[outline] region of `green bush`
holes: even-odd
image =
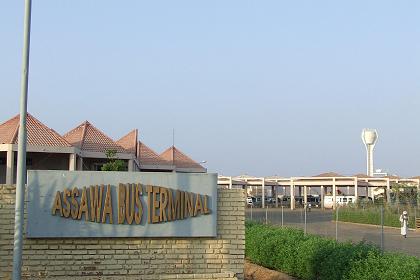
[[[413,257],[409,257],[396,254],[386,253],[388,254],[382,254],[373,251],[368,253],[366,258],[357,260],[352,267],[348,275],[348,280],[392,280],[397,279],[412,280],[416,280],[420,279],[420,267],[419,260]]]
[[[246,222],[246,258],[253,262],[268,268],[277,270],[302,279],[321,279],[329,280],[350,279],[354,280],[365,279],[420,279],[420,262],[418,258],[398,254],[382,253],[374,246],[362,243],[357,244],[345,243],[338,243],[333,240],[311,235],[304,235],[301,230],[277,227]]]

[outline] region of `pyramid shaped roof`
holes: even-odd
[[[28,113],[26,117],[27,139],[27,144],[34,146],[57,147],[71,147],[71,144],[67,141],[55,131],[42,123],[37,119]],[[18,144],[18,132],[20,124],[20,115],[16,115],[16,116],[1,124],[0,125],[0,144]]]
[[[135,129],[133,130],[115,142],[118,144],[126,150],[131,153],[135,154],[137,150],[138,131],[139,130]]]
[[[323,173],[313,176],[314,177],[344,177],[344,176],[334,172],[325,172],[327,173]]]
[[[140,165],[158,165],[171,166],[172,162],[169,161],[160,156],[160,155],[143,143],[139,141],[138,144],[138,148],[137,157],[138,161],[139,159]]]
[[[357,173],[359,174],[354,174],[353,177],[362,178],[374,178],[372,176],[368,176],[368,175],[361,173]]]
[[[379,178],[397,179],[401,179],[401,177],[394,175],[389,175],[380,177]]]
[[[160,156],[166,160],[172,163],[177,168],[183,168],[190,169],[188,168],[199,169],[205,171],[205,168],[192,159],[175,147],[171,145],[171,147],[164,151]]]
[[[69,143],[83,151],[100,152],[104,153],[108,150],[113,150],[119,153],[130,153],[127,151],[108,136],[87,121],[86,121],[81,124],[67,133],[63,136]]]

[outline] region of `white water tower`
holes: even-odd
[[[373,176],[374,171],[373,160],[373,151],[378,138],[378,134],[376,130],[374,129],[363,129],[361,137],[362,137],[363,142],[365,145],[367,153],[367,175],[369,176]]]

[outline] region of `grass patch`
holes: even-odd
[[[339,221],[359,223],[364,224],[381,225],[381,209],[378,207],[367,207],[361,208],[349,206],[350,207],[340,207],[338,211],[338,219]],[[384,226],[401,227],[399,220],[400,215],[402,210],[392,207],[384,207]],[[408,209],[409,217],[409,228],[415,228],[415,213],[416,209]],[[334,219],[336,219],[336,212],[334,212]]]
[[[395,253],[383,253],[375,246],[363,243],[356,244],[348,243],[340,243],[333,240],[313,235],[304,235],[300,229],[285,228],[246,222],[246,257],[252,262],[265,267],[283,272],[301,279],[314,279],[337,280],[343,279],[356,280],[363,279],[400,280],[420,280],[420,259],[413,257]]]

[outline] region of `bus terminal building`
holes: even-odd
[[[172,146],[160,154],[150,148],[138,139],[138,130],[134,129],[126,135],[117,140],[112,139],[89,122],[85,121],[62,136],[31,115],[27,114],[27,170],[68,170],[99,171],[107,161],[106,151],[112,150],[116,152],[116,158],[124,161],[126,170],[132,171],[206,173],[206,169],[177,148]],[[0,184],[12,185],[16,182],[17,151],[18,145],[19,115],[18,115],[0,124]]]
[[[217,174],[211,173],[178,149],[173,146],[158,154],[140,141],[136,129],[116,141],[112,139],[90,123],[86,121],[63,135],[59,134],[29,114],[27,120],[28,139],[27,146],[27,164],[28,168],[25,205],[26,211],[22,258],[22,279],[149,279],[193,279],[244,280],[245,232],[245,195],[242,189],[231,190],[217,188]],[[14,223],[16,188],[17,137],[19,125],[19,115],[0,125],[0,221],[0,279],[10,279],[12,275],[14,239]],[[97,172],[108,159],[106,153],[110,150],[116,151],[116,157],[124,162],[125,172]]]
[[[320,202],[320,207],[324,208],[325,195],[332,196],[332,201],[337,201],[338,196],[354,197],[355,201],[360,198],[368,198],[373,199],[380,196],[387,202],[391,202],[391,197],[392,189],[401,184],[417,189],[417,193],[420,193],[420,176],[409,178],[402,178],[395,176],[372,177],[364,174],[357,174],[350,176],[346,176],[333,172],[327,172],[315,176],[287,177],[272,176],[270,177],[257,177],[246,175],[234,176],[218,176],[218,187],[230,189],[238,188],[245,189],[248,196],[261,198],[259,206],[264,208],[268,203],[271,206],[278,207],[283,206],[282,202],[279,198],[288,198],[286,205],[292,209],[306,205],[311,197],[318,197]],[[335,209],[336,203],[331,205]]]

